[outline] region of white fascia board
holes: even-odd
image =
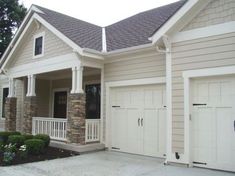
[[[16,45],[15,41],[16,42],[17,41],[21,34],[24,29],[24,28],[27,24],[27,23],[30,19],[31,16],[34,11],[40,11],[39,9],[34,6],[31,6],[27,14],[21,24],[19,28],[16,32],[13,38],[7,48],[2,57],[0,61],[0,65],[4,65],[2,64],[6,61],[4,60],[7,60],[8,54],[13,51]],[[1,68],[3,68],[2,66]]]
[[[221,35],[223,34],[235,32],[235,21],[231,21],[226,23],[214,25],[206,27],[200,28],[195,29],[181,32],[177,33],[171,37],[172,41],[172,42],[177,43],[175,42],[180,42],[197,39],[202,38],[209,37],[217,35]]]
[[[10,52],[6,58],[5,62],[4,60],[3,63],[3,64],[1,68],[2,69],[3,69],[4,71],[5,67],[9,61],[12,55],[20,42],[26,32],[30,25],[33,21],[33,19],[32,17],[26,25],[22,32],[21,34],[20,32],[19,38],[18,36],[15,44]]]
[[[34,74],[37,74],[49,72],[66,69],[72,68],[73,66],[77,66],[81,65],[81,61],[80,61],[75,53],[72,53],[68,54],[55,57],[48,59],[35,62],[18,66],[8,69],[7,76],[14,78],[16,78]]]
[[[163,35],[167,33],[167,31],[183,17],[196,3],[200,1],[201,0],[190,0],[185,3],[181,9],[177,11],[175,15],[174,15],[159,29],[153,36],[149,38],[152,42],[153,44],[157,42]]]
[[[34,20],[37,20],[42,24],[48,29],[53,32],[56,36],[66,43],[72,48],[78,52],[82,55],[82,49],[76,44],[68,38],[65,36],[59,31],[45,20],[38,15],[39,14],[34,13],[31,17],[28,22],[26,21],[27,23],[25,27],[20,30],[24,30],[18,34],[17,32],[17,36],[15,38],[16,42],[14,46],[8,55],[1,68],[2,69],[4,69],[9,60],[20,42],[23,37],[31,24]],[[9,47],[11,46],[10,44]],[[22,26],[24,26],[23,24]]]
[[[73,49],[77,51],[78,53],[82,55],[82,48],[81,48],[75,43],[70,39],[63,34],[53,26],[45,20],[42,17],[35,13],[33,16],[33,18],[37,20],[42,24],[54,34],[63,41],[67,44]]]
[[[137,50],[142,49],[148,48],[153,46],[153,44],[151,43],[147,43],[149,44],[145,44],[131,47],[121,49],[113,50],[115,51],[110,51],[106,53],[103,54],[105,55],[112,56],[124,53],[133,52]]]

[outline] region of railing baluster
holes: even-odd
[[[66,140],[67,121],[67,119],[59,119],[49,118],[37,117],[33,117],[32,122],[32,134],[36,135],[37,134],[45,134],[49,135],[52,139],[62,140]]]
[[[86,142],[98,142],[100,139],[100,120],[98,119],[86,119]]]

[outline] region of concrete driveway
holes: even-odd
[[[235,174],[205,169],[194,168],[190,168],[171,166],[163,166],[163,160],[154,158],[139,156],[128,154],[112,152],[108,152],[102,151],[103,152],[91,153],[82,155],[63,159],[59,159],[34,163],[8,167],[0,167],[0,176],[231,176]]]

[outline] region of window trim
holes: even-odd
[[[44,56],[44,48],[45,36],[45,32],[42,32],[34,35],[34,39],[33,42],[34,40],[33,47],[33,57],[34,59],[39,58]],[[40,37],[42,37],[42,53],[37,55],[35,55],[35,49],[36,39]]]
[[[1,95],[1,110],[0,114],[1,112],[0,116],[0,120],[5,120],[5,117],[2,117],[2,113],[3,109],[2,110],[3,104],[3,90],[4,88],[8,88],[9,90],[9,85],[6,84],[1,86],[1,92],[2,90]]]

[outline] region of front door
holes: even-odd
[[[67,116],[67,91],[57,91],[59,92],[55,92],[54,95],[54,118],[66,118]]]

